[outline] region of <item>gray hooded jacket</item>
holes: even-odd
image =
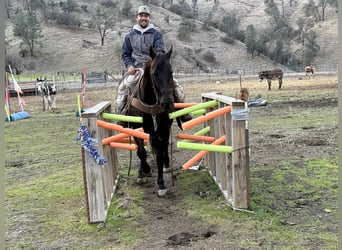
[[[136,23],[130,32],[126,34],[122,48],[122,59],[127,69],[132,65],[137,68],[141,68],[144,64],[150,57],[150,47],[154,48],[154,52],[164,51],[164,44],[163,37],[160,31],[154,28],[153,24],[150,23],[145,29],[141,29]]]

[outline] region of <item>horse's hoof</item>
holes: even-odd
[[[152,171],[148,172],[150,173],[143,173],[143,176],[146,177],[152,177]]]
[[[166,189],[161,189],[163,190],[158,190],[158,196],[162,197],[166,195],[168,190]]]

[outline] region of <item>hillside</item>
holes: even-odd
[[[106,34],[104,46],[101,46],[98,31],[88,28],[85,24],[73,29],[42,24],[43,33],[42,45],[36,57],[32,58],[28,57],[24,58],[26,64],[33,60],[36,65],[35,72],[50,73],[65,71],[70,72],[81,72],[84,66],[90,71],[97,71],[120,72],[123,68],[121,60],[115,50],[121,46],[124,35],[134,23],[134,19],[124,19]],[[252,58],[247,52],[244,44],[236,40],[232,44],[225,43],[220,39],[226,35],[217,29],[212,28],[208,31],[202,29],[201,20],[193,21],[196,31],[191,34],[191,40],[187,42],[177,40],[177,30],[182,20],[181,16],[171,12],[160,6],[149,4],[152,12],[151,22],[163,31],[167,49],[172,45],[174,49],[173,58],[174,70],[202,71],[197,65],[201,65],[202,70],[209,69],[231,73],[242,70],[247,74],[254,74],[261,69],[272,68],[279,65],[274,65],[272,61],[262,55]],[[318,23],[313,28],[318,34],[317,40],[320,46],[320,52],[314,64],[317,71],[325,71],[336,70],[338,61],[336,51],[338,47],[337,26],[338,15],[329,6],[326,10],[326,21]],[[234,15],[240,19],[240,29],[244,30],[248,24],[254,24],[257,30],[261,30],[269,25],[269,16],[264,12],[265,7],[264,0],[248,1],[234,0],[230,1],[221,1],[213,15],[213,20],[221,20],[224,15]],[[285,1],[285,17],[291,27],[296,28],[296,21],[299,16],[303,16],[302,9],[303,3],[294,3],[291,8],[289,1]],[[8,20],[6,24],[7,55],[18,55],[20,41],[12,33],[12,23]],[[197,0],[199,19],[207,15],[212,10],[215,0]],[[204,60],[203,56],[208,53],[213,53],[216,61],[210,63]],[[131,0],[133,13],[142,1]],[[88,0],[76,0],[77,5],[90,4]],[[301,48],[293,41],[294,52],[299,53],[295,48]],[[281,8],[281,0],[275,0],[276,4]],[[123,6],[123,1],[118,1],[118,6]],[[192,0],[185,1],[191,6]],[[164,21],[168,15],[168,22]],[[161,1],[150,1],[157,3]],[[285,66],[280,66],[287,70]]]

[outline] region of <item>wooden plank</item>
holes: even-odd
[[[247,140],[246,135],[246,121],[242,120],[232,120],[233,127],[232,134],[232,148],[233,146],[232,158],[233,174],[232,172],[233,182],[233,188],[232,192],[233,194],[233,207],[241,209],[246,209],[250,207],[250,200],[249,198],[250,194],[249,171],[249,164],[247,160],[248,149],[246,144]],[[233,106],[232,109],[233,110],[245,108],[240,106]]]
[[[90,223],[101,222],[105,221],[109,208],[110,202],[115,192],[118,179],[118,169],[117,158],[115,150],[106,145],[103,146],[101,142],[103,138],[111,136],[113,132],[111,131],[97,126],[97,120],[102,118],[102,113],[111,113],[111,106],[110,102],[102,102],[86,110],[82,115],[82,124],[87,127],[91,137],[98,139],[99,143],[97,147],[99,154],[105,158],[107,162],[106,164],[102,165],[97,164],[93,157],[86,152],[82,156],[84,164],[84,182],[86,194],[86,202],[88,222]]]
[[[106,213],[105,204],[106,204],[104,194],[105,190],[104,189],[102,167],[96,163],[94,159],[87,151],[84,155],[85,157],[86,183],[85,183],[88,194],[88,201],[87,199],[88,204],[89,214],[88,213],[90,223],[104,221]],[[87,126],[89,133],[92,138],[97,138],[98,134],[96,122],[97,119],[96,116],[91,118],[86,119],[82,118],[82,123]]]
[[[109,101],[106,101],[99,103],[94,106],[87,109],[82,113],[82,117],[84,118],[91,117],[97,117],[102,120],[102,119],[103,118],[98,116],[103,113],[103,111],[111,105],[111,102]]]
[[[219,164],[221,167],[222,171],[222,175],[220,181],[222,186],[221,187],[222,191],[227,191],[228,188],[227,183],[227,157],[225,156],[230,155],[226,153],[222,153],[218,155],[219,159]],[[225,124],[226,116],[228,116],[231,114],[229,113],[222,116],[220,116],[218,120],[219,124],[219,135],[225,135]],[[224,145],[229,146],[226,141]],[[227,105],[223,105],[221,106],[225,106]],[[226,136],[226,140],[227,140],[227,136]]]
[[[230,106],[244,106],[244,101],[243,101],[239,99],[222,95],[216,92],[211,92],[213,93],[204,93],[200,96],[202,96],[202,98],[206,98],[210,100],[218,100],[218,101]]]
[[[232,174],[232,154],[226,154],[226,169],[227,173],[226,177],[227,185],[227,199],[231,204],[233,199],[232,194],[232,187],[233,183]],[[225,129],[224,133],[226,136],[226,144],[228,147],[228,145],[232,146],[232,122],[231,113],[230,113],[225,116]]]

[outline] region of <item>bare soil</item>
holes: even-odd
[[[337,77],[318,78],[306,80],[290,79],[283,84],[283,90],[266,91],[266,83],[242,82],[251,91],[251,98],[259,94],[269,102],[266,106],[249,108],[249,131],[252,204],[250,211],[257,213],[262,203],[270,202],[267,213],[281,214],[279,223],[285,227],[298,226],[298,233],[304,234],[302,245],[303,249],[328,249],[324,240],[314,236],[323,229],[337,237],[337,222],[336,215],[337,205],[336,196],[327,193],[338,188],[337,181],[334,185],[322,187],[323,191],[308,185],[307,189],[311,189],[321,196],[314,201],[307,193],[295,189],[302,177],[295,172],[308,168],[307,175],[314,174],[309,171],[308,161],[324,159],[334,160],[337,156]],[[281,249],[287,246],[274,239],[271,243],[266,237],[267,231],[261,232],[252,228],[240,233],[238,227],[243,227],[234,216],[226,221],[226,225],[209,223],[193,215],[190,208],[184,204],[181,187],[178,183],[184,172],[181,167],[195,152],[176,149],[173,143],[172,152],[172,164],[173,172],[165,174],[166,184],[169,190],[165,197],[158,197],[156,191],[156,170],[146,183],[142,184],[144,202],[140,205],[144,212],[145,219],[141,222],[146,226],[149,235],[138,245],[132,248],[136,250],[154,249]],[[78,241],[68,234],[67,243],[55,242],[51,244],[36,242],[36,249],[75,249],[80,245],[85,246],[87,241],[90,247],[81,247],[85,249],[124,249],[120,244],[120,239],[107,239],[96,245],[91,237]],[[200,100],[200,94],[204,92],[219,91],[228,96],[235,96],[239,88],[239,83],[229,82],[220,84],[183,84],[189,102]],[[33,235],[39,234],[39,227],[27,225],[23,228],[13,225],[9,220],[6,237],[8,249],[20,249],[15,243],[15,238],[23,230],[28,230],[33,242]],[[106,89],[89,89],[87,94],[94,104],[102,100],[113,100],[114,95]],[[70,108],[63,107],[62,101],[74,99],[75,93],[64,92],[59,94],[58,112],[64,112]],[[130,185],[135,185],[128,176],[122,176],[118,195],[125,199],[125,188]],[[203,180],[202,186],[195,191],[194,197],[206,198],[209,183]],[[28,96],[26,102],[36,102],[35,107],[31,107],[31,114],[40,114],[41,99]],[[285,183],[276,183],[273,179],[280,169],[286,172]],[[11,157],[6,157],[6,169],[20,168]],[[8,197],[6,212],[9,219],[17,213],[10,209],[12,200]],[[28,216],[39,216],[39,212],[32,207],[32,211],[20,211]],[[228,209],[221,197],[217,197],[219,209]],[[308,218],[319,220],[320,226],[309,229],[312,224]],[[7,171],[7,178],[12,181],[14,171]],[[271,186],[283,187],[283,191],[275,191]],[[173,135],[180,129],[174,124]],[[150,155],[151,166],[155,166],[154,161]],[[34,176],[20,176],[23,180]],[[259,180],[264,183],[260,187]],[[260,198],[262,191],[265,196]],[[59,233],[65,237],[66,233]],[[248,244],[244,240],[252,242]],[[136,159],[133,164],[137,164]]]

